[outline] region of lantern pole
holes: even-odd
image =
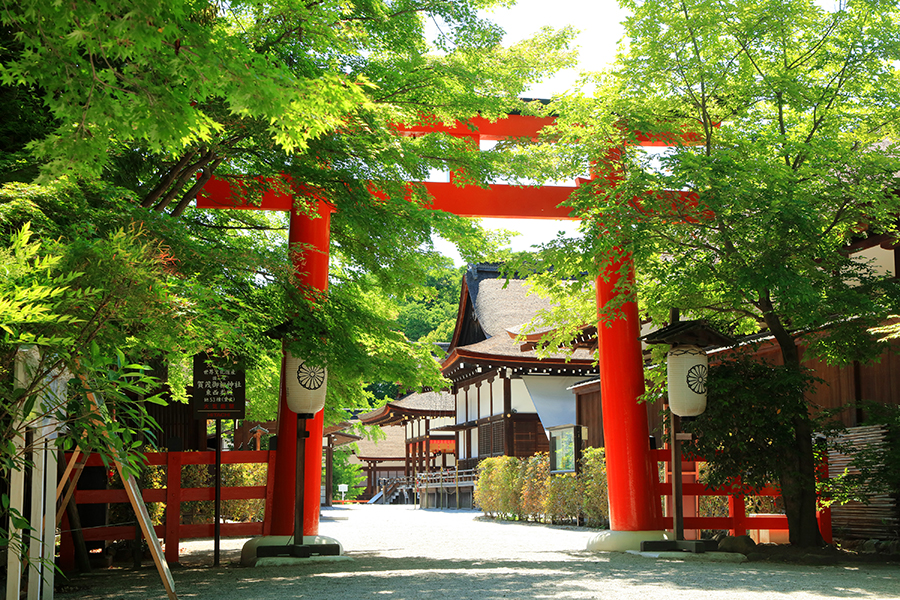
[[[642,541],[639,548],[643,551],[688,551],[698,553],[717,549],[717,544],[711,540],[684,540],[684,530],[681,441],[691,441],[692,433],[680,433],[682,417],[695,417],[706,409],[706,393],[707,359],[702,347],[715,344],[732,345],[735,341],[714,331],[703,321],[681,322],[678,309],[670,309],[670,325],[641,338],[648,343],[664,343],[671,346],[667,357],[667,377],[669,392],[671,468],[673,516],[673,539],[658,541]]]
[[[306,428],[306,420],[314,418],[314,414],[304,413],[297,413],[296,479],[295,486],[296,501],[295,506],[294,531],[294,545],[304,545],[303,521],[303,517],[305,505],[305,441],[310,435]]]
[[[682,464],[681,443],[679,437],[680,424],[681,418],[670,412],[670,437],[671,459],[671,468],[673,487],[673,529],[676,541],[684,541],[683,505],[682,472]]]

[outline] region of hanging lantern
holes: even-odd
[[[700,347],[693,345],[677,345],[672,347],[667,356],[667,373],[670,409],[676,415],[683,417],[691,417],[700,415],[705,411],[706,405],[708,362],[707,356]]]
[[[285,356],[286,400],[288,406],[294,413],[315,415],[325,406],[327,382],[327,368],[312,365],[297,357],[288,351]]]

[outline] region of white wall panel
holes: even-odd
[[[534,404],[522,379],[512,379],[512,390],[512,409],[517,412],[522,413],[536,413],[537,411]]]

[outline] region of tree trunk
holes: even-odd
[[[793,420],[796,445],[785,454],[785,467],[782,471],[779,482],[783,497],[789,530],[789,540],[792,545],[803,547],[821,546],[823,541],[819,528],[816,514],[817,498],[815,487],[815,465],[812,440],[812,430],[809,418],[798,417]]]
[[[817,502],[812,423],[806,407],[806,398],[797,398],[804,407],[802,413],[792,418],[792,423],[795,437],[794,446],[784,455],[784,465],[779,480],[788,523],[790,544],[801,547],[811,547],[823,545],[823,539],[819,530],[816,512]],[[798,372],[802,370],[799,350],[793,337],[784,327],[769,299],[767,294],[761,303],[766,323],[779,345],[785,366]]]

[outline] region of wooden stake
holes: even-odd
[[[150,517],[134,477],[125,471],[116,451],[114,463],[122,481],[131,504],[137,517],[138,523],[145,538],[148,542],[153,559],[167,593],[169,600],[178,600],[174,587],[174,581],[167,563],[164,559],[161,545],[151,522]],[[99,413],[99,407],[93,393],[89,392],[86,395],[91,405],[92,410]],[[118,450],[117,444],[104,432],[103,436],[111,449]],[[83,375],[78,375],[87,390],[88,388]]]

